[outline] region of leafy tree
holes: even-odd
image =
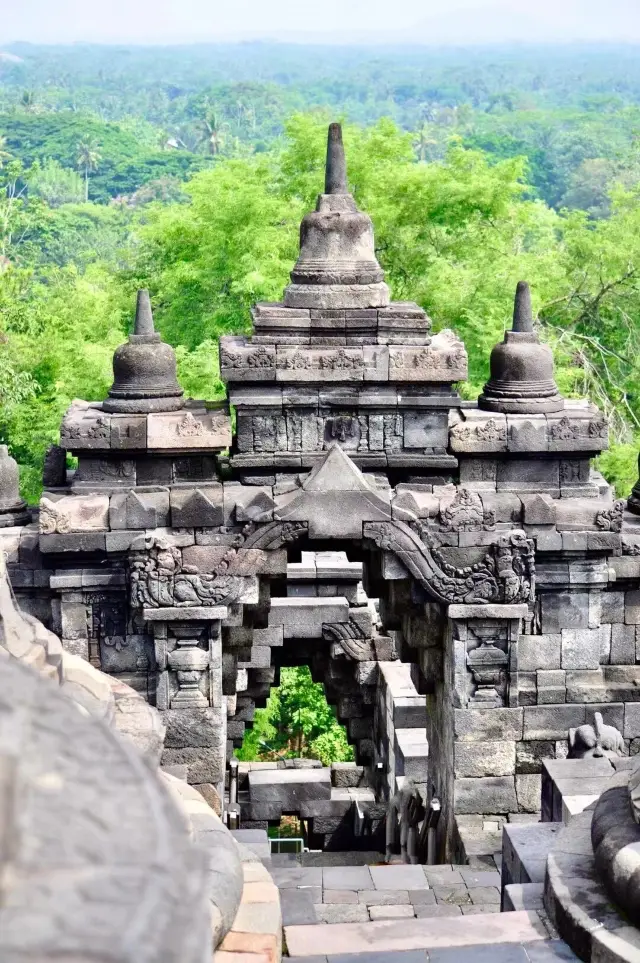
[[[353,751],[348,743],[345,730],[338,723],[334,712],[327,703],[322,685],[313,682],[308,666],[281,669],[281,684],[272,690],[265,710],[256,710],[253,728],[246,734],[242,749],[238,753],[238,758],[243,759],[266,757],[296,757],[319,758],[326,766],[333,761],[350,761],[353,757]]]
[[[48,159],[41,165],[37,163],[33,165],[27,173],[25,179],[28,187],[29,193],[42,198],[51,207],[58,207],[64,204],[73,203],[80,203],[86,199],[86,190],[81,178],[76,171],[65,168],[53,159]]]

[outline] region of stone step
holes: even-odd
[[[485,945],[477,945],[458,948],[454,947],[431,950],[413,950],[393,952],[375,951],[340,956],[328,955],[317,955],[313,957],[287,957],[287,963],[579,963],[578,959],[564,942],[559,940],[547,940],[528,943],[504,944],[499,946]]]
[[[549,941],[548,933],[537,912],[517,911],[503,914],[482,914],[457,918],[453,927],[450,918],[406,919],[324,925],[319,932],[317,925],[296,925],[284,927],[286,943],[290,957],[306,957],[317,956],[320,945],[325,956],[374,952],[393,954],[411,950],[426,950],[430,952],[446,948],[483,947],[497,947],[503,944],[525,944]],[[499,959],[497,955],[491,959]]]

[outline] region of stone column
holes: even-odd
[[[226,756],[226,699],[222,691],[222,651],[221,622],[228,616],[227,606],[203,607],[143,608],[143,616],[153,631],[157,676],[156,705],[167,728],[162,765],[186,765],[188,783],[213,787],[222,807]]]
[[[510,605],[450,605],[448,609],[453,661],[453,682],[452,697],[454,714],[453,769],[453,811],[458,814],[504,814],[518,811],[515,778],[516,742],[521,736],[518,721],[523,711],[518,706],[518,642],[523,620],[528,614],[527,604]]]

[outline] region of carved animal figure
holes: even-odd
[[[623,738],[619,731],[614,727],[603,723],[603,718],[600,712],[596,712],[594,716],[595,720],[595,726],[588,724],[569,730],[569,758],[584,758],[601,757],[614,758],[623,755],[625,751],[625,747]]]

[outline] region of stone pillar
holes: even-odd
[[[441,691],[428,698],[428,710],[438,712],[438,732],[431,726],[431,758],[430,771],[434,792],[442,801],[443,817],[439,830],[441,844],[452,845],[454,817],[460,814],[505,814],[518,811],[515,774],[516,741],[522,738],[522,708],[518,708],[518,641],[523,619],[528,613],[527,604],[507,605],[454,605],[448,607],[444,646],[444,677]]]
[[[185,608],[176,607],[143,609],[144,620],[149,623],[153,632],[157,675],[156,703],[167,729],[162,765],[186,765],[188,783],[213,787],[222,805],[225,773],[227,708],[222,689],[222,649],[221,622],[228,616],[227,606]]]
[[[453,767],[453,806],[455,814],[505,814],[518,811],[515,774],[516,742],[521,736],[518,721],[523,711],[518,708],[518,643],[523,619],[529,614],[527,604],[511,605],[451,605],[448,609],[451,632],[453,663],[453,684],[452,695],[454,714]]]

